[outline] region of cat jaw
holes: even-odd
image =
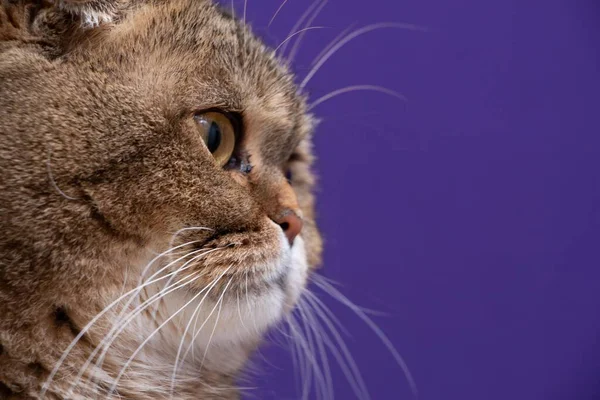
[[[229,374],[238,372],[246,362],[249,354],[267,331],[293,309],[306,283],[309,269],[304,241],[299,235],[291,247],[282,230],[279,239],[280,256],[266,264],[248,266],[248,270],[263,271],[250,278],[250,283],[243,281],[236,287],[229,286],[223,294],[223,289],[213,297],[202,300],[203,296],[198,297],[181,312],[173,322],[181,333],[187,330],[185,339],[180,335],[162,335],[154,345],[178,350],[182,340],[186,340],[182,351],[193,351],[196,358],[187,357],[191,368],[205,368],[214,372]],[[183,293],[178,292],[165,303],[161,315],[172,315],[197,295],[193,292]],[[261,280],[268,285],[259,291],[252,289],[252,280]],[[170,351],[174,355],[178,353]]]
[[[249,357],[259,344],[266,331],[278,323],[295,305],[306,283],[309,270],[304,240],[299,235],[291,247],[281,228],[270,222],[279,232],[277,239],[278,255],[266,263],[247,266],[249,273],[248,283],[244,280],[233,286],[222,285],[210,298],[197,295],[203,290],[176,291],[162,303],[152,319],[152,312],[143,314],[131,324],[114,345],[116,351],[110,352],[102,369],[89,372],[102,382],[104,388],[113,386],[124,398],[139,399],[170,395],[172,389],[176,400],[203,398],[210,392],[218,393],[218,399],[234,399],[238,395],[234,380],[247,363]],[[129,355],[148,337],[153,337],[132,360]],[[129,362],[127,372],[120,376],[120,370]],[[177,316],[163,325],[173,315]],[[259,284],[261,289],[252,286]],[[101,377],[112,376],[107,380]],[[158,326],[163,327],[155,333]]]

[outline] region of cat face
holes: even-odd
[[[54,366],[66,344],[84,334],[87,346],[78,357],[69,356],[62,362],[77,369],[113,327],[124,322],[113,309],[101,316],[103,323],[81,329],[124,292],[131,293],[114,310],[127,310],[154,299],[152,311],[142,313],[113,340],[123,358],[113,357],[109,346],[105,368],[114,382],[126,361],[142,343],[140,354],[149,359],[171,362],[184,339],[206,353],[200,368],[227,374],[237,371],[262,332],[294,306],[309,273],[320,261],[321,241],[314,222],[311,136],[314,122],[286,67],[248,29],[209,1],[175,0],[160,2],[66,2],[42,8],[6,6],[0,29],[0,160],[4,178],[0,185],[0,205],[5,233],[0,242],[3,266],[0,282],[0,327],[5,348],[20,340],[16,320],[28,319],[32,353]],[[71,335],[54,335],[56,342],[35,339],[56,326],[56,309],[70,323]],[[205,329],[193,330],[189,322],[206,323]],[[0,376],[8,382],[10,373],[0,367]],[[123,383],[113,383],[124,393]],[[164,329],[154,336],[157,326]]]

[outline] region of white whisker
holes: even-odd
[[[208,341],[206,347],[200,366],[200,370],[202,370],[211,343],[218,324],[220,319],[221,311],[223,302],[223,298],[227,290],[233,279],[232,277],[223,290],[223,292],[217,302],[218,306],[218,310],[214,326]],[[214,310],[214,308],[209,315],[207,321],[209,320]],[[201,330],[204,324],[203,324],[200,329]]]
[[[379,338],[394,358],[395,360],[402,370],[409,385],[414,397],[418,399],[418,391],[416,383],[407,365],[387,336],[383,332],[365,313],[361,308],[353,304],[350,300],[324,279],[315,273],[312,277],[313,282],[323,290],[349,308],[362,320],[366,323],[369,327]]]
[[[297,35],[309,30],[320,29],[327,28],[323,26],[314,26],[312,27],[307,27],[300,30],[290,35],[275,48],[274,52],[276,52],[291,39]]]
[[[302,43],[302,39],[304,38],[305,32],[302,32],[298,38],[295,42],[287,58],[290,64],[294,59],[299,50]],[[324,0],[315,11],[313,15],[306,21],[305,27],[310,26],[320,13],[327,4],[328,0]]]
[[[236,290],[237,304],[238,315],[240,320],[240,322],[245,330],[249,333],[250,332],[245,323],[242,316],[240,304],[240,299],[239,292],[240,291]]]
[[[169,243],[169,247],[172,248],[174,243],[174,242],[179,235],[184,232],[191,231],[205,230],[214,232],[214,229],[206,227],[185,227],[187,228],[182,228],[177,231],[173,234],[171,239]]]
[[[371,398],[361,373],[352,355],[345,342],[335,327],[321,311],[312,301],[311,297],[305,297],[308,302],[313,305],[313,309],[325,324],[338,346],[335,345],[323,329],[323,340],[342,369],[343,372],[356,395],[360,399],[369,399]]]
[[[92,326],[105,314],[128,296],[136,292],[139,292],[139,287],[136,287],[121,296],[112,302],[99,313],[85,326],[66,348],[60,358],[55,365],[48,377],[44,383],[40,392],[40,397],[43,398],[58,370],[72,350],[79,341]],[[173,249],[170,249],[162,253],[151,261],[149,265],[159,258],[163,256],[171,251],[189,244],[190,243],[186,243]],[[157,281],[147,283],[148,285]]]
[[[315,353],[315,348],[313,339],[312,330],[308,323],[308,322],[304,315],[302,303],[298,303],[297,306],[298,311],[300,314],[301,326],[301,330],[303,331],[309,353],[314,360],[315,365],[319,365],[318,360]],[[313,372],[315,379],[315,389],[317,390],[316,394],[321,395],[321,391],[317,391],[324,386],[323,385],[324,380],[322,374],[317,375],[317,369],[313,367]],[[310,391],[310,385],[305,385],[303,392],[303,398],[308,398]],[[319,382],[322,385],[318,385]],[[320,373],[320,367],[319,370]]]
[[[289,319],[293,317],[287,315],[286,320],[290,333],[283,336],[287,337],[290,348],[290,352],[292,357],[292,363],[294,371],[298,371],[300,374],[301,381],[304,381],[304,376],[303,372],[300,357],[301,350],[294,335],[295,332],[289,326],[290,322]],[[299,390],[299,383],[298,379],[295,379],[297,390]]]
[[[217,278],[213,281],[212,285],[206,287],[194,296],[183,306],[179,310],[174,313],[167,319],[144,340],[133,353],[129,358],[117,376],[114,382],[109,391],[109,398],[111,398],[114,391],[115,391],[119,381],[133,360],[139,353],[143,348],[152,338],[158,332],[168,323],[174,318],[183,310],[199,297],[206,289],[210,290],[219,281],[221,277],[225,275],[231,267],[229,267]]]
[[[250,300],[248,292],[248,280],[249,270],[246,270],[245,275],[245,285],[246,297],[246,301],[248,309],[248,312],[252,312],[252,309],[250,305]],[[252,320],[254,325],[255,331],[255,332],[259,333],[259,330],[257,326],[256,321],[253,317]]]
[[[115,335],[109,344],[120,334],[125,326],[130,322],[132,318],[136,316],[144,310],[150,305],[161,298],[163,293],[174,286],[169,286],[175,276],[184,271],[192,267],[194,262],[203,256],[223,248],[218,248],[212,250],[200,249],[190,252],[183,256],[169,263],[147,279],[152,279],[152,278],[171,266],[188,257],[194,255],[191,259],[186,261],[183,265],[176,270],[158,279],[152,280],[151,282],[138,286],[138,293],[128,301],[122,311],[117,317],[110,332],[106,335],[105,339],[109,339],[111,335]],[[131,317],[123,325],[119,327],[127,317],[126,313],[131,304],[139,295],[143,287],[144,291],[151,283],[155,283],[169,277],[169,279],[163,290],[155,294],[141,304],[138,305],[133,311],[128,314]],[[108,349],[107,347],[97,362],[101,362]],[[115,334],[116,328],[122,329]],[[175,285],[183,281],[179,280]],[[169,291],[167,294],[173,291]]]
[[[233,243],[226,246],[221,247],[211,250],[210,250],[202,254],[208,254],[213,252],[217,250],[223,249],[228,247],[234,245]],[[174,281],[177,272],[174,274],[169,274],[172,275],[166,283],[165,286],[169,286],[172,281],[173,279]],[[152,319],[155,319],[158,311],[158,306],[161,304],[157,304],[157,305],[152,315]],[[183,271],[181,269],[177,271]],[[183,265],[187,265],[187,263]],[[191,254],[195,252],[190,253]]]
[[[323,302],[316,294],[306,289],[304,291],[305,295],[310,297],[316,304],[321,306],[321,309],[329,318],[346,336],[351,337],[350,333],[343,325],[339,319]]]
[[[324,54],[320,58],[309,72],[300,85],[302,90],[306,85],[319,70],[324,63],[342,47],[357,37],[372,31],[389,28],[398,29],[417,30],[422,31],[426,30],[421,27],[415,25],[398,23],[379,23],[366,26],[355,31],[347,35]]]
[[[51,151],[52,150],[48,149],[48,157],[46,163],[46,167],[49,180],[52,187],[63,197],[68,200],[74,201],[78,200],[80,200],[76,198],[68,195],[63,191],[59,188],[53,176],[51,166]]]
[[[296,23],[292,28],[288,34],[288,36],[297,31],[302,24],[314,9],[319,5],[321,0],[316,0],[316,1],[312,3],[300,17],[298,21]],[[287,43],[285,43],[282,49],[281,54],[285,54],[285,51],[289,43],[288,41]]]
[[[311,63],[311,66],[315,66],[314,65],[322,56],[325,53],[333,46],[355,26],[355,24],[352,24],[341,32],[325,46],[313,60]]]
[[[312,365],[313,371],[321,370],[318,364],[310,350],[308,345],[296,323],[292,315],[291,314],[287,321],[293,335],[296,339],[299,346],[299,355],[304,356],[304,361],[301,359],[301,379],[303,383],[302,400],[306,400],[308,398],[312,381],[312,376],[310,372]]]
[[[126,328],[135,318],[155,302],[159,301],[167,295],[195,281],[200,276],[200,271],[190,276],[185,277],[171,286],[168,285],[159,292],[150,297],[132,311],[126,314],[132,299],[126,304],[123,310],[117,317],[110,331],[105,335],[104,339],[100,342],[89,356],[72,386],[77,384],[98,352],[103,349],[95,364],[96,369],[100,368],[113,342]],[[149,279],[155,276],[165,269],[187,257],[193,254],[203,251],[203,253],[196,255],[191,259],[187,261],[178,269],[160,278],[154,280],[143,285],[144,288],[153,283],[157,282],[170,276],[174,276],[187,269],[193,266],[193,262],[207,254],[224,248],[224,247],[210,250],[201,249],[191,252],[184,256],[168,264],[159,271],[151,276]],[[182,281],[195,277],[189,281],[179,285]],[[139,287],[138,291],[135,296],[139,296]]]
[[[168,291],[164,292],[162,291],[144,302],[130,313],[125,321],[115,325],[102,341],[98,344],[94,350],[90,355],[81,369],[75,380],[71,385],[71,391],[79,382],[89,367],[93,359],[100,350],[103,349],[95,364],[96,370],[101,368],[105,357],[112,343],[129,324],[136,317],[155,301],[159,300],[163,296],[167,295],[190,284],[201,277],[198,271],[195,275],[188,276],[175,283],[172,287],[167,287]],[[93,376],[89,376],[88,380],[93,380]],[[188,281],[181,284],[180,283],[186,280]]]
[[[195,309],[182,336],[174,364],[171,383],[171,395],[172,397],[175,385],[175,380],[179,366],[180,362],[179,361],[185,337],[190,325],[203,303],[206,298],[209,294],[212,289],[213,285],[207,292],[201,300]],[[215,306],[197,332],[194,323],[194,328],[192,331],[192,337],[190,341],[190,344],[187,349],[182,358],[181,363],[184,361],[190,349],[193,345],[196,339],[198,334],[202,329],[205,323],[209,320],[213,313],[216,307],[216,304]],[[215,281],[215,286],[218,281],[223,275]],[[230,279],[227,285],[228,286],[232,279]],[[197,316],[196,319],[197,322]]]
[[[268,27],[270,27],[275,19],[276,17],[288,1],[289,0],[284,0],[277,10],[276,11],[270,20],[268,24]]]
[[[304,303],[302,297],[299,302],[305,306],[298,308],[303,319],[308,323],[304,324],[312,330],[322,362],[324,373],[324,383],[321,387],[320,395],[322,392],[322,398],[326,400],[334,400],[333,382],[326,350],[324,346],[324,340],[323,338],[324,334],[317,319],[312,314],[310,307],[310,303]]]
[[[399,93],[390,89],[384,87],[372,85],[354,85],[352,86],[348,86],[331,92],[319,98],[309,105],[308,109],[309,111],[321,104],[339,95],[351,92],[360,91],[371,91],[383,93],[392,96],[401,100],[406,101],[406,97]]]

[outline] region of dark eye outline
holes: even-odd
[[[233,130],[235,143],[233,151],[229,159],[223,166],[224,169],[229,170],[237,170],[245,174],[250,173],[253,168],[249,160],[250,157],[248,153],[242,150],[240,145],[242,141],[244,131],[243,118],[241,114],[237,112],[231,112],[216,108],[209,108],[194,112],[193,116],[196,118],[208,113],[218,113],[227,119],[231,124]]]
[[[286,162],[282,169],[282,171],[286,179],[289,184],[292,184],[294,180],[294,174],[292,170],[292,165],[296,162],[302,162],[303,159],[301,155],[299,155],[297,151],[294,151],[289,157]]]

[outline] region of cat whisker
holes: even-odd
[[[203,251],[203,253],[196,255],[191,259],[187,261],[175,271],[168,274],[161,278],[162,279],[171,276],[163,289],[140,304],[132,311],[125,315],[127,308],[119,315],[113,324],[113,327],[106,336],[104,340],[108,340],[108,343],[104,344],[100,343],[97,348],[105,347],[96,364],[97,367],[101,366],[104,359],[112,343],[123,331],[129,323],[145,310],[146,310],[154,303],[158,303],[167,295],[193,282],[195,279],[178,286],[176,286],[182,282],[192,277],[199,277],[202,272],[197,272],[176,282],[175,284],[171,285],[172,280],[178,274],[194,266],[194,262],[209,253],[222,249],[220,248],[209,250],[201,249],[187,254],[189,255]],[[166,266],[167,267],[179,261],[188,256],[184,256]],[[155,318],[156,314],[156,309],[152,317]],[[94,352],[89,359],[94,356]],[[128,308],[130,303],[126,304]],[[146,287],[149,285],[143,285]]]
[[[311,371],[314,375],[316,382],[317,378],[317,369],[318,361],[315,356],[314,347],[310,330],[307,326],[303,313],[301,311],[303,305],[299,302],[296,306],[300,317],[298,326],[299,330],[302,334],[301,338],[305,338],[304,342],[306,345],[305,351],[307,355],[305,369],[307,378],[304,382],[301,399],[307,400],[310,394],[313,378]],[[313,362],[309,363],[308,355],[310,356]]]
[[[305,299],[301,298],[299,303],[303,305],[299,310],[306,325],[313,333],[321,360],[322,367],[324,371],[324,383],[321,385],[319,393],[324,400],[333,400],[334,398],[333,384],[329,362],[324,344],[323,336],[324,336],[322,329],[318,321],[314,316],[310,307],[310,303],[305,303]]]
[[[316,376],[318,370],[314,370],[315,376],[315,394],[321,398],[325,397],[324,393],[327,383],[326,376],[323,372],[323,367],[329,367],[327,365],[319,361],[319,353],[317,353],[318,344],[319,340],[309,318],[307,318],[308,310],[305,311],[307,305],[303,302],[300,302],[298,309],[307,340],[311,353],[315,360],[315,362],[319,367],[320,376]]]
[[[43,398],[48,389],[51,382],[61,366],[72,350],[79,341],[96,322],[105,314],[127,297],[138,291],[139,287],[136,287],[121,296],[108,305],[91,320],[79,333],[65,349],[44,383],[40,392],[40,397]],[[151,263],[171,251],[189,244],[188,242],[182,245],[164,252],[151,261]],[[150,282],[147,284],[151,284],[155,282]]]
[[[327,28],[324,26],[313,26],[311,27],[307,27],[295,32],[290,35],[275,48],[274,52],[276,52],[284,45],[290,40],[296,36],[296,35],[301,34],[307,31],[316,29],[320,29]]]
[[[270,20],[267,27],[269,28],[272,24],[275,19],[279,13],[288,1],[289,0],[284,0],[277,10],[276,11]]]
[[[226,248],[234,245],[238,243],[232,243],[226,246],[220,247],[216,249],[208,251],[206,254],[208,254],[214,251]],[[165,285],[168,286],[172,281],[174,279],[176,275],[172,275],[166,283]],[[152,316],[152,319],[155,319],[158,311],[158,308],[159,304],[157,304],[157,305],[154,312]]]
[[[311,63],[311,66],[315,66],[314,65],[322,56],[325,53],[333,46],[344,36],[353,28],[354,28],[356,24],[352,24],[346,28],[341,32],[325,46],[313,60]]]
[[[405,361],[400,355],[392,343],[382,330],[375,324],[361,308],[357,306],[322,277],[314,273],[311,277],[313,282],[332,297],[352,310],[378,337],[392,355],[396,362],[402,370],[409,385],[412,393],[415,399],[418,398],[418,389],[413,377]]]
[[[315,358],[313,350],[307,341],[300,332],[303,332],[296,324],[294,319],[292,318],[288,320],[290,326],[296,335],[300,347],[305,351],[301,352],[305,357],[305,375],[303,379],[304,384],[302,398],[303,400],[308,398],[313,375],[317,381],[323,384],[323,374],[321,373],[321,369],[316,358]],[[313,374],[309,373],[312,368]]]
[[[220,297],[217,303],[218,306],[218,310],[214,326],[208,341],[206,347],[200,366],[200,372],[204,365],[208,351],[218,324],[219,323],[223,301],[224,296],[229,286],[233,280],[233,278],[231,278],[223,290],[223,292]],[[214,311],[214,307],[207,319],[207,322],[211,316]],[[204,327],[204,322],[198,332]],[[184,357],[185,360],[185,354]]]
[[[298,38],[295,42],[287,58],[289,64],[294,60],[299,50],[303,39],[306,32],[302,32]],[[306,21],[305,27],[309,27],[318,16],[327,4],[328,0],[324,0],[315,11],[311,17]]]
[[[159,301],[165,296],[191,283],[196,279],[191,280],[180,285],[179,284],[191,277],[185,277],[172,285],[168,285],[159,292],[149,298],[139,305],[133,311],[126,313],[133,299],[139,295],[140,291],[140,287],[134,288],[138,291],[133,298],[125,306],[123,310],[117,317],[111,329],[90,355],[81,370],[74,384],[77,384],[98,352],[103,349],[95,364],[96,369],[100,368],[106,355],[109,350],[112,343],[130,323],[134,319],[142,312],[155,302]],[[222,249],[221,248],[210,250],[202,249],[191,252],[184,256],[168,264],[148,279],[150,279],[162,271],[168,268],[172,265],[188,257],[193,254],[203,251],[203,253],[196,255],[191,259],[187,261],[178,269],[164,276],[143,284],[142,287],[146,287],[170,276],[175,276],[181,272],[193,266],[193,262],[205,255],[212,252]]]
[[[290,327],[289,329],[289,324],[290,324],[289,320],[292,316],[286,316],[286,321],[290,334],[284,333],[284,337],[288,338],[287,342],[290,348],[291,357],[292,359],[292,363],[294,371],[299,371],[301,380],[302,382],[304,377],[303,372],[301,369],[301,363],[300,356],[301,349],[300,349],[295,337],[293,335],[294,333]],[[296,386],[299,391],[299,382],[296,378]]]
[[[177,372],[180,363],[179,361],[185,340],[187,332],[193,320],[195,320],[191,338],[190,343],[182,359],[181,363],[183,363],[191,347],[193,350],[193,345],[199,333],[212,315],[216,307],[220,302],[220,300],[215,306],[208,316],[205,321],[201,326],[199,330],[196,331],[197,314],[204,301],[209,294],[212,288],[208,290],[208,291],[198,304],[193,312],[182,336],[174,364],[171,383],[171,398],[174,391]],[[232,280],[230,279],[226,287],[228,287]],[[222,296],[225,292],[224,289]],[[220,315],[220,308],[219,313]]]
[[[294,339],[293,343],[297,350],[298,358],[298,364],[300,376],[300,381],[302,384],[302,400],[306,397],[307,388],[312,382],[312,377],[309,372],[311,368],[308,353],[303,346],[304,338],[293,314],[290,314],[286,320],[292,337]]]
[[[75,201],[80,200],[80,199],[67,195],[66,193],[59,188],[53,176],[51,166],[51,149],[48,149],[48,155],[46,163],[47,174],[51,185],[60,195],[66,199],[71,201]]]
[[[142,289],[145,289],[152,284],[169,277],[164,289],[160,292],[154,295],[134,309],[134,312],[142,307],[150,301],[158,300],[161,293],[171,287],[170,284],[175,276],[183,271],[193,267],[192,263],[207,254],[220,249],[221,248],[212,250],[201,249],[190,252],[179,258],[171,262],[148,278],[151,282],[143,283],[143,282],[137,287],[137,291],[134,296],[131,297],[115,320],[113,327],[107,335],[107,339],[115,331],[124,320],[128,309],[132,302],[139,297]],[[152,279],[173,265],[190,256],[195,255],[191,259],[187,261],[180,267],[177,270],[159,278]]]
[[[127,265],[126,264],[124,273],[122,286],[120,292],[119,292],[121,296],[125,293],[129,274],[129,265]]]
[[[109,398],[111,398],[114,391],[115,391],[119,381],[131,363],[143,348],[152,338],[158,332],[168,323],[174,318],[183,310],[189,306],[193,302],[203,294],[206,290],[210,291],[224,275],[228,272],[231,267],[229,267],[208,286],[203,289],[196,294],[177,311],[168,318],[145,339],[138,347],[129,358],[121,369],[109,391]]]
[[[317,295],[313,293],[306,289],[305,288],[304,294],[312,299],[312,301],[319,305],[321,309],[338,328],[340,330],[347,336],[350,337],[352,336],[349,331],[345,328],[339,319],[321,300]]]
[[[90,355],[81,369],[74,382],[71,384],[72,388],[76,386],[87,371],[95,356],[102,349],[102,353],[98,356],[93,370],[103,372],[101,368],[105,357],[115,338],[125,329],[127,325],[145,309],[155,301],[168,294],[174,291],[183,288],[201,277],[199,272],[194,275],[186,277],[175,283],[173,287],[169,287],[167,292],[161,292],[147,300],[127,315],[129,318],[123,322],[118,322],[98,345]],[[94,380],[94,374],[90,374],[87,380]],[[181,284],[180,283],[185,280],[189,280]]]
[[[400,23],[377,23],[360,28],[344,36],[338,43],[333,46],[325,53],[320,58],[306,76],[300,85],[302,90],[312,78],[316,74],[326,61],[345,45],[354,39],[369,32],[381,29],[401,29],[417,31],[425,31],[425,29],[416,25]]]
[[[214,229],[206,227],[186,227],[180,229],[173,234],[171,239],[169,243],[169,247],[172,248],[176,239],[181,233],[189,231],[194,231],[203,230],[210,231],[214,232]]]
[[[314,310],[324,323],[335,341],[335,343],[331,340],[325,330],[321,331],[324,333],[323,338],[342,370],[348,382],[352,387],[358,399],[369,399],[371,398],[361,373],[345,342],[335,327],[324,313],[320,310],[318,305],[313,300],[314,295],[310,293],[313,297],[309,296],[305,297],[308,302],[312,305]]]
[[[237,289],[236,291],[237,305],[237,309],[240,322],[243,327],[246,331],[246,332],[250,332],[245,323],[243,319],[241,310],[240,301],[240,297],[239,292]]]
[[[139,283],[142,283],[145,276],[154,263],[163,257],[170,254],[174,251],[189,245],[201,242],[200,240],[196,240],[184,243],[175,247],[172,247],[165,251],[157,255],[145,266],[140,275]],[[189,252],[185,254],[190,254]],[[160,272],[163,270],[159,271]]]
[[[133,296],[130,299],[126,304],[122,312],[117,318],[118,321],[122,317],[122,313],[126,312],[126,311],[129,306],[134,300],[138,298],[142,290],[146,292],[145,288],[149,285],[143,285],[144,279],[150,268],[157,260],[167,255],[171,256],[171,255],[175,254],[171,251],[169,252],[161,253],[148,263],[140,275],[138,283],[138,292]],[[192,255],[196,254],[205,250],[206,249],[199,249],[194,251],[188,252],[190,251],[185,252],[183,256],[173,260],[153,274],[146,280],[151,280],[158,275],[176,263]],[[201,240],[196,240],[194,241],[188,242],[175,247],[171,247],[172,251],[173,250],[184,247],[188,245],[201,242]],[[167,286],[172,281],[171,277],[167,282]],[[175,276],[176,274],[170,274],[166,276]],[[184,266],[188,264],[187,262]]]
[[[288,36],[297,31],[302,24],[315,8],[320,4],[321,0],[316,0],[316,1],[312,3],[300,17],[294,26],[293,26],[288,34]],[[281,54],[285,54],[286,49],[290,42],[286,42],[283,46],[281,53]],[[310,25],[309,23],[307,26]]]
[[[245,284],[246,300],[248,311],[251,312],[252,308],[250,304],[250,300],[248,290],[248,280],[249,270],[246,270],[245,275]],[[256,324],[256,320],[254,319],[252,319],[254,326],[256,334],[257,332],[258,334],[259,330]]]
[[[353,85],[349,86],[335,90],[319,98],[309,105],[308,109],[309,111],[321,104],[337,96],[347,93],[359,91],[370,91],[383,93],[399,99],[405,101],[407,101],[406,97],[399,93],[390,89],[384,87],[372,85]]]

